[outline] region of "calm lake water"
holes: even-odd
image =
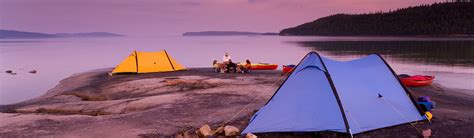
[[[229,51],[234,61],[242,61],[249,59],[254,62],[276,63],[280,65],[280,70],[282,64],[296,64],[308,51],[318,51],[321,55],[338,60],[349,60],[361,57],[371,53],[381,53],[397,73],[436,75],[435,82],[446,87],[461,89],[474,90],[474,38],[437,38],[415,37],[292,37],[270,36],[237,36],[203,37],[163,36],[159,37],[127,37],[105,38],[74,38],[25,40],[25,39],[8,40],[0,39],[0,104],[8,104],[22,101],[39,96],[55,86],[61,80],[73,74],[103,68],[113,68],[134,50],[141,51],[157,51],[166,49],[171,56],[187,67],[209,67],[213,59],[221,60],[224,53]],[[6,74],[4,70],[13,70],[17,75]],[[29,70],[38,70],[37,74],[29,74]]]

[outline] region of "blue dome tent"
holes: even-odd
[[[407,88],[403,86],[393,70],[379,54],[372,54],[360,59],[345,62],[337,61],[322,57],[317,52],[310,52],[303,58],[294,70],[277,90],[267,104],[254,114],[249,123],[242,133],[297,132],[309,132],[328,131],[346,133],[351,135],[376,129],[412,122],[426,119],[423,112],[418,108]]]

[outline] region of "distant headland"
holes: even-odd
[[[267,32],[267,33],[249,32],[231,31],[202,31],[200,32],[187,32],[182,34],[182,36],[228,36],[245,35],[278,35],[278,33],[273,33]]]
[[[450,2],[448,3],[437,3],[429,5],[423,5],[414,7],[410,7],[388,12],[383,12],[360,14],[338,14],[317,19],[317,20],[294,27],[290,28],[284,29],[278,34],[283,35],[310,36],[312,35],[329,36],[334,36],[375,35],[437,35],[441,36],[448,35],[464,35],[469,36],[474,35],[474,2]]]
[[[106,32],[96,32],[76,33],[58,33],[52,34],[33,32],[29,32],[13,30],[6,30],[0,29],[0,39],[35,39],[50,38],[69,37],[115,37],[126,36],[124,35]]]

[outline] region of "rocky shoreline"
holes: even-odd
[[[193,68],[189,70],[165,73],[135,74],[108,76],[107,74],[112,69],[102,69],[73,75],[63,80],[55,87],[42,96],[26,101],[14,104],[0,106],[0,137],[19,136],[55,136],[62,137],[79,136],[84,137],[105,136],[112,137],[119,136],[123,137],[174,136],[185,133],[195,136],[195,131],[205,124],[209,124],[213,129],[225,124],[235,126],[242,130],[254,112],[263,106],[282,82],[285,77],[280,75],[280,71],[262,71],[245,74],[224,74],[214,73],[210,68]],[[474,133],[474,101],[472,96],[458,91],[468,91],[445,88],[436,84],[426,87],[410,88],[415,96],[429,96],[438,103],[438,107],[433,111],[434,117],[431,123],[421,122],[412,125],[406,124],[363,133],[356,136],[420,136],[420,130],[431,128],[433,136],[463,136],[472,137]],[[294,136],[299,134],[266,134],[258,136]],[[337,134],[328,134],[332,137],[341,135]]]

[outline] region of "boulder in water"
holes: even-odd
[[[28,72],[34,74],[37,73],[37,70],[32,70]]]

